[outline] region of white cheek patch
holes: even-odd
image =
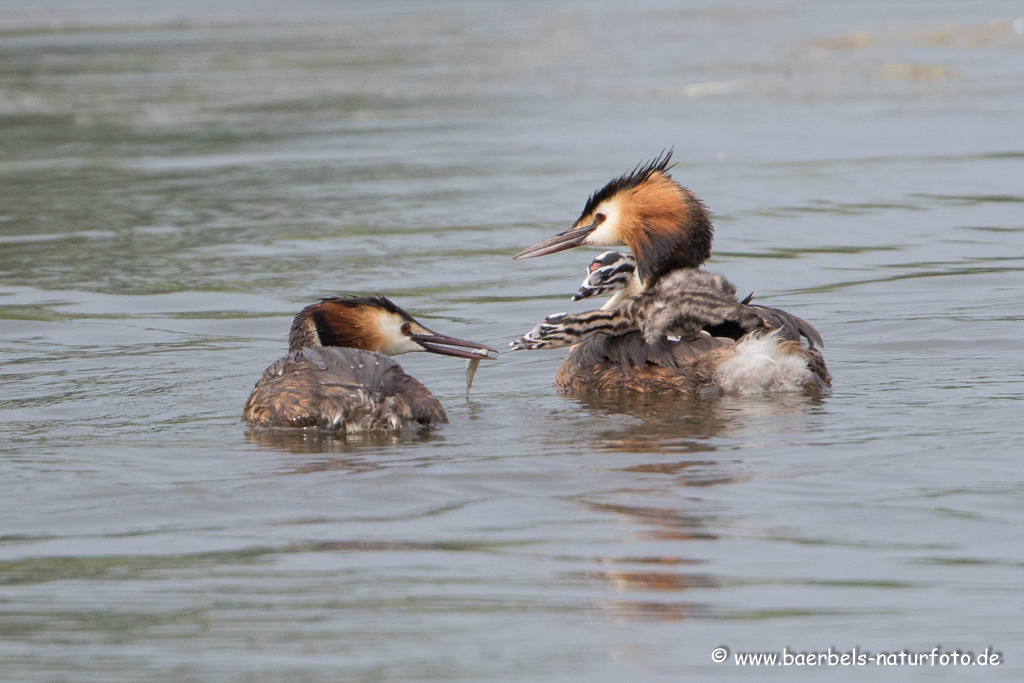
[[[613,204],[604,203],[599,207],[595,213],[603,213],[607,218],[592,232],[587,237],[584,242],[587,244],[598,246],[623,246],[625,243],[621,240],[619,225],[620,213],[617,206]]]
[[[398,316],[382,311],[379,315],[377,323],[385,342],[380,351],[386,355],[393,356],[416,351],[424,350],[408,337],[402,333],[401,328],[404,321]]]

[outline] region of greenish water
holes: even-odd
[[[1021,464],[1024,327],[1024,15],[1017,3],[655,3],[639,8],[613,3],[186,4],[74,2],[60,8],[13,0],[0,8],[0,679],[7,681],[623,681],[792,677],[794,669],[713,663],[715,646],[732,652],[998,650],[1004,657],[984,678],[1018,681],[1024,659],[1024,469]],[[452,424],[432,432],[345,440],[247,431],[239,413],[255,379],[283,352],[292,315],[322,295],[381,291],[435,330],[502,348],[550,312],[588,308],[568,301],[593,253],[573,251],[522,262],[512,254],[571,223],[593,189],[674,145],[675,175],[715,211],[716,245],[709,268],[818,327],[835,384],[832,396],[619,401],[562,398],[551,386],[562,352],[508,353],[481,368],[467,400],[462,361],[414,354],[400,361],[444,402]],[[961,679],[961,668],[825,667],[820,676]]]

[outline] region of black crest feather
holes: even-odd
[[[374,296],[364,297],[348,295],[336,297],[326,297],[321,299],[321,302],[341,305],[350,308],[356,308],[366,306],[376,307],[401,316],[406,319],[413,320],[412,316],[385,297],[379,294],[375,294]]]
[[[595,210],[601,203],[620,192],[641,185],[655,172],[667,173],[672,167],[671,160],[674,148],[670,148],[648,163],[638,164],[631,172],[614,179],[589,197],[577,223]]]

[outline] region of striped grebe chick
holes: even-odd
[[[635,273],[636,262],[629,254],[617,251],[607,251],[600,254],[588,265],[585,278],[575,294],[571,298],[572,302],[612,292],[613,296],[601,308],[613,308],[623,299],[638,293],[644,289]]]

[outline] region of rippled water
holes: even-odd
[[[60,9],[14,0],[0,7],[0,673],[2,681],[672,680],[794,674],[791,668],[748,670],[711,661],[714,646],[747,651],[996,649],[1005,659],[985,680],[1019,680],[1024,663],[1024,470],[1021,463],[1024,326],[1024,17],[1018,3],[650,3],[642,9],[599,3],[206,4],[76,2]],[[249,432],[238,417],[254,380],[284,350],[291,315],[323,294],[383,292],[436,330],[501,347],[550,312],[588,308],[568,301],[593,253],[576,250],[520,263],[510,256],[575,219],[587,195],[612,177],[674,145],[677,177],[715,210],[718,239],[710,266],[765,303],[798,313],[820,329],[836,385],[831,396],[624,401],[562,398],[551,386],[562,351],[508,353],[481,368],[467,400],[461,360],[413,355],[400,361],[444,402],[452,424],[436,432],[346,440]],[[887,669],[890,680],[963,676],[937,666]],[[836,667],[852,678],[879,671]]]

